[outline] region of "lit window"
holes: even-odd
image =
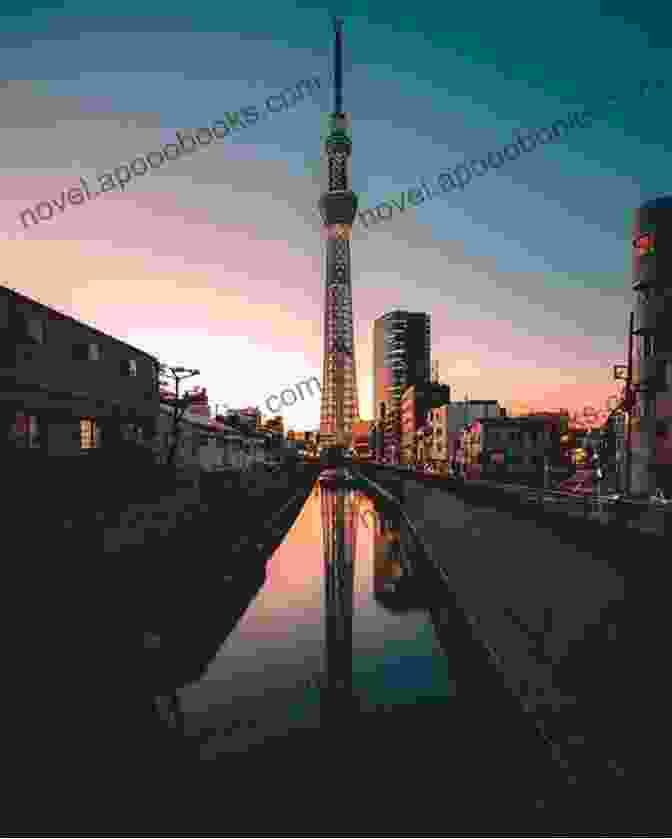
[[[88,450],[98,448],[99,436],[99,429],[94,419],[80,419],[80,447],[84,450]]]
[[[122,376],[137,376],[137,362],[133,359],[128,359],[122,361],[120,365],[121,371]]]
[[[639,257],[655,255],[655,237],[653,233],[646,233],[639,236],[633,240],[633,245]]]

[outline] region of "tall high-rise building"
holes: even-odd
[[[359,414],[352,314],[350,245],[351,231],[357,208],[357,196],[349,188],[349,158],[351,153],[350,126],[349,116],[343,111],[341,20],[335,19],[334,110],[330,117],[330,129],[325,142],[324,189],[319,202],[319,208],[326,235],[326,279],[324,329],[323,375],[322,381],[320,431],[321,444],[326,447],[349,446],[353,421]]]
[[[381,405],[385,405],[385,455],[387,459],[398,460],[401,440],[401,396],[410,385],[422,385],[430,381],[430,351],[431,343],[429,314],[396,310],[388,313],[374,321],[374,373],[373,390],[374,415],[377,421],[381,418]]]

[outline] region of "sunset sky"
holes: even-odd
[[[323,243],[316,208],[320,190],[319,163],[325,116],[331,109],[331,13],[345,18],[345,107],[352,117],[352,187],[366,210],[458,164],[500,149],[520,130],[546,127],[572,111],[595,110],[593,123],[475,180],[462,192],[428,201],[368,230],[356,222],[352,240],[354,321],[361,415],[372,417],[372,320],[393,308],[431,313],[432,353],[455,398],[496,399],[512,409],[597,406],[616,390],[611,365],[625,362],[634,208],[643,201],[672,192],[672,45],[672,7],[659,1],[645,8],[613,0],[605,17],[597,0],[541,6],[537,3],[468,5],[372,1],[320,7],[304,3],[240,4],[99,3],[65,2],[63,8],[29,10],[28,4],[5,0],[0,38],[0,95],[2,134],[0,220],[3,284],[157,355],[167,363],[199,368],[213,402],[252,406],[312,375],[322,378]],[[118,166],[175,140],[175,132],[194,130],[245,106],[263,107],[264,99],[315,75],[323,82],[319,95],[138,178],[128,185],[24,230],[19,213]],[[319,427],[318,397],[283,410],[288,426],[300,429]]]

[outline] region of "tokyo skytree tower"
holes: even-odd
[[[351,231],[357,208],[357,197],[349,188],[349,158],[352,147],[349,128],[349,116],[343,112],[341,20],[335,18],[334,93],[334,110],[330,117],[329,132],[325,142],[324,177],[324,189],[318,204],[326,236],[326,273],[323,370],[321,400],[320,445],[346,447],[350,445],[353,419],[359,416],[352,311],[350,245]]]

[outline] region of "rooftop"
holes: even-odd
[[[650,200],[641,205],[640,209],[659,209],[665,208],[669,209],[672,208],[672,195],[665,196],[661,196]]]
[[[116,337],[102,331],[84,322],[73,317],[60,312],[52,307],[31,298],[13,289],[3,286],[0,291],[10,296],[18,298],[23,302],[45,309],[56,318],[66,320],[80,324],[95,334],[118,343],[132,350],[136,353],[143,355],[157,361],[157,357],[128,343]]]

